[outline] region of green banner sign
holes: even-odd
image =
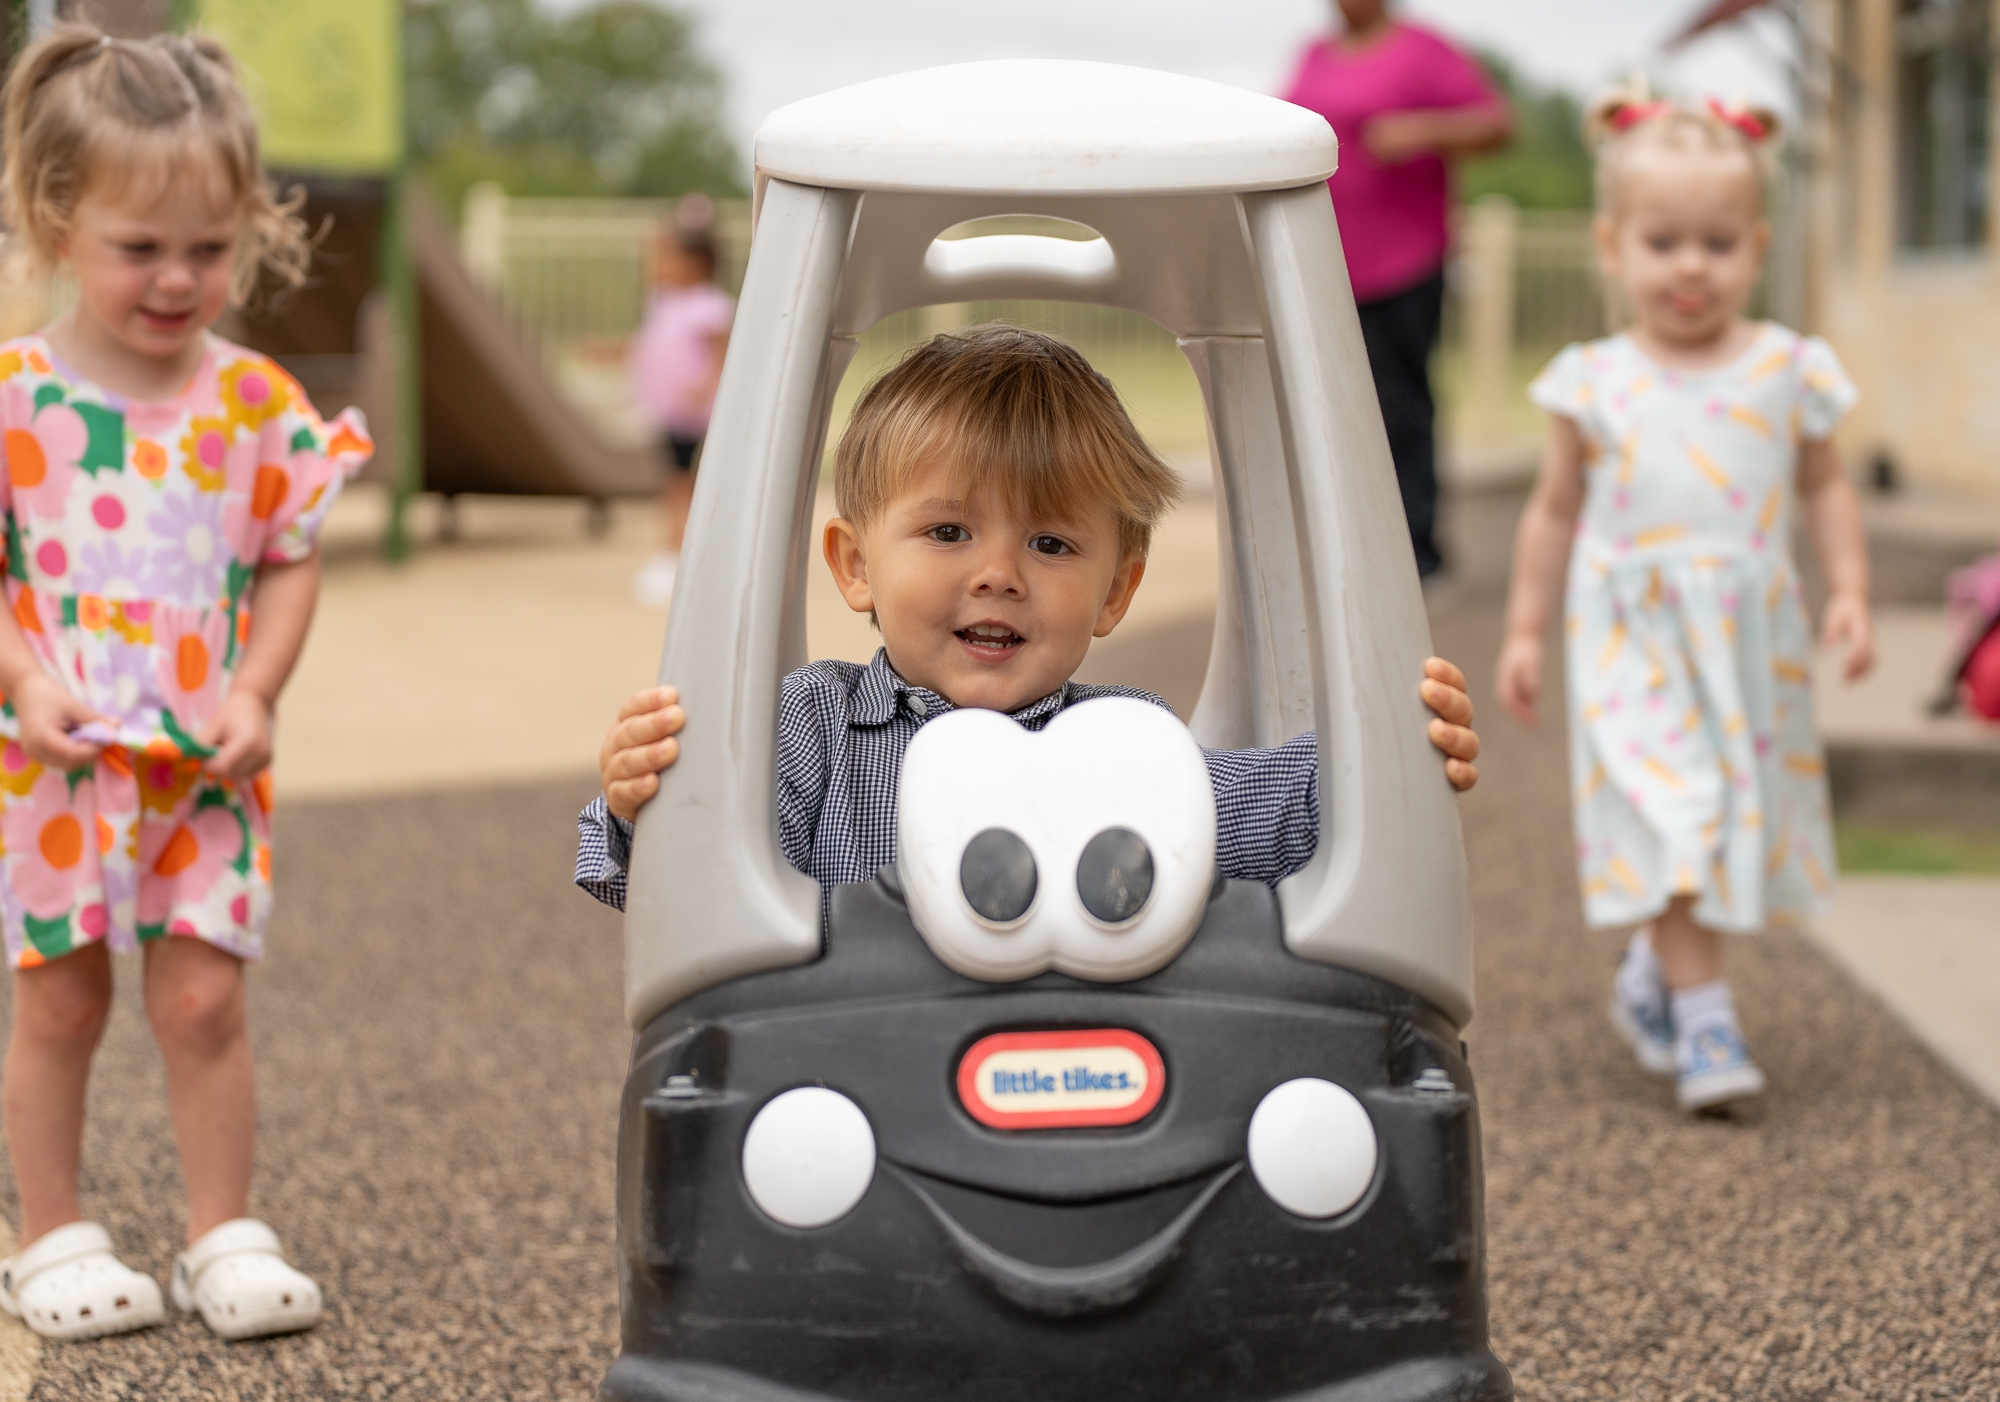
[[[387,174],[399,168],[402,158],[403,111],[400,50],[401,2],[392,0],[200,0],[198,27],[226,44],[245,73],[246,85],[260,118],[262,152],[267,165],[281,169],[353,174]]]

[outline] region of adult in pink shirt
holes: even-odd
[[[1473,60],[1430,30],[1390,17],[1387,0],[1337,0],[1343,32],[1306,48],[1285,97],[1326,117],[1340,141],[1339,169],[1329,183],[1420,574],[1428,577],[1443,566],[1436,540],[1435,407],[1428,364],[1438,340],[1449,229],[1450,157],[1496,149],[1512,136],[1513,114]]]

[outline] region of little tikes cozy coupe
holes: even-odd
[[[1325,182],[1337,162],[1334,135],[1314,113],[1187,77],[1077,62],[988,62],[910,73],[801,102],[773,114],[756,137],[757,228],[661,666],[691,715],[684,753],[639,821],[627,914],[627,1009],[637,1036],[623,1103],[618,1184],[623,1339],[602,1396],[632,1402],[898,1402],[1507,1399],[1512,1383],[1487,1346],[1479,1124],[1460,1029],[1471,1014],[1471,963],[1458,818],[1417,698],[1428,628]],[[911,306],[1003,298],[1074,300],[1132,309],[1176,332],[1206,395],[1223,519],[1220,600],[1209,675],[1190,729],[1136,700],[1084,702],[1033,735],[995,713],[950,712],[917,734],[902,771],[898,866],[834,892],[824,929],[819,888],[787,864],[775,840],[774,763],[780,676],[802,663],[811,512],[834,390],[866,327]],[[1215,879],[1213,801],[1197,746],[1274,745],[1316,728],[1324,827],[1314,861],[1277,888]],[[1023,213],[1083,223],[1101,238],[936,237],[964,221]]]

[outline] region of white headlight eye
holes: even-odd
[[[1300,1078],[1281,1084],[1266,1095],[1251,1118],[1248,1134],[1248,1160],[1260,1187],[1282,1208],[1301,1217],[1327,1218],[1345,1211],[1362,1199],[1374,1177],[1378,1155],[1377,1140],[1370,1116],[1357,1098],[1345,1088],[1320,1078]]]
[[[1103,697],[1067,706],[1036,733],[999,712],[960,708],[931,720],[914,736],[904,758],[898,797],[897,867],[911,920],[935,955],[955,972],[988,982],[1025,979],[1052,969],[1075,978],[1118,983],[1146,976],[1170,963],[1194,936],[1209,900],[1216,866],[1215,794],[1201,749],[1171,711],[1128,697]]]
[[[777,1095],[758,1112],[746,1133],[741,1166],[748,1191],[759,1208],[779,1223],[799,1229],[825,1226],[848,1214],[860,1201],[872,1180],[876,1163],[876,1143],[865,1113],[848,1097],[824,1087],[800,1087]]]
[[[1154,885],[1154,867],[1151,851],[1140,835],[1125,827],[1111,827],[1096,834],[1083,849],[1077,866],[1077,885],[1080,901],[1091,916],[1107,924],[1119,924],[1137,917],[1149,900]]]

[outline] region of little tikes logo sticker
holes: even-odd
[[[1138,1034],[1122,1029],[1001,1033],[982,1038],[969,1049],[959,1064],[957,1085],[964,1106],[977,1121],[997,1129],[1022,1129],[1127,1125],[1144,1117],[1158,1103],[1165,1086],[1164,1062],[1154,1046]]]

